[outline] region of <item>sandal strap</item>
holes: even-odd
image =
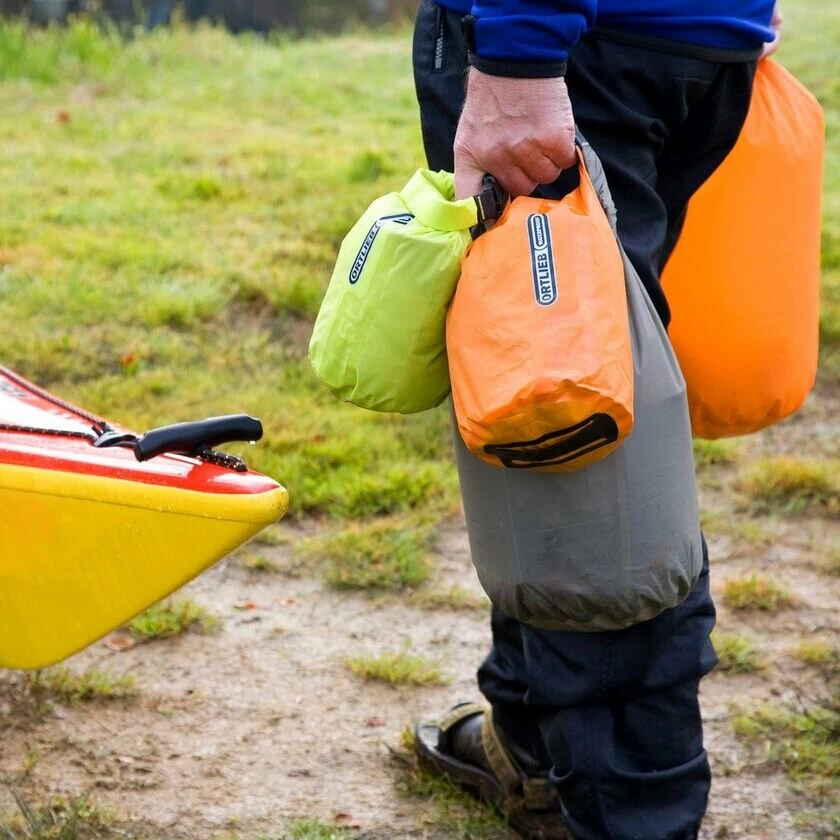
[[[485,706],[474,702],[462,702],[453,707],[441,720],[439,724],[439,728],[442,736],[449,734],[453,728],[468,718],[477,715],[484,714],[486,710]]]
[[[558,796],[555,788],[547,779],[527,776],[511,757],[504,745],[493,719],[492,708],[488,705],[472,702],[462,702],[453,707],[439,722],[439,749],[446,753],[450,752],[449,740],[456,727],[469,718],[481,714],[481,744],[489,767],[504,792],[510,806],[531,811],[549,811],[558,809]]]
[[[556,787],[546,779],[538,778],[527,778],[523,783],[524,808],[530,811],[542,811],[559,810],[560,802]]]
[[[484,716],[482,722],[482,745],[489,765],[508,796],[520,796],[526,777],[513,762],[503,745],[493,721],[492,709],[488,707],[484,709]]]
[[[509,797],[520,801],[525,809],[531,811],[541,811],[558,809],[558,796],[555,788],[547,779],[527,776],[517,765],[506,750],[493,721],[492,709],[485,706],[482,724],[482,744],[490,767]]]
[[[450,741],[452,734],[459,725],[469,718],[478,715],[484,715],[485,707],[479,703],[471,702],[461,702],[454,706],[439,722],[438,748],[445,753],[451,753],[452,749]]]

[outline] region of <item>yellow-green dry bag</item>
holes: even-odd
[[[477,224],[481,202],[473,198],[454,201],[454,181],[451,173],[418,170],[403,190],[376,199],[345,238],[312,335],[308,356],[318,377],[336,397],[370,410],[410,414],[433,408],[445,399],[450,389],[445,342],[445,316],[459,276],[462,259],[471,240],[470,229]]]

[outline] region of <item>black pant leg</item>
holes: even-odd
[[[618,43],[589,34],[571,51],[566,79],[577,124],[600,158],[616,205],[620,238],[666,328],[670,320],[670,311],[660,284],[660,273],[677,242],[688,201],[725,158],[737,140],[749,107],[756,62],[720,63]]]
[[[706,571],[685,603],[647,623],[614,634],[546,633],[521,625],[494,610],[494,648],[479,673],[481,689],[494,706],[507,734],[516,739],[533,738],[538,725],[572,824],[578,839],[689,840],[695,836],[706,807],[710,774],[702,743],[702,724],[697,697],[698,679],[712,668],[715,660],[709,637],[715,619]],[[718,164],[736,138],[749,101],[751,74],[706,61],[612,43],[589,35],[571,54],[567,81],[579,127],[602,160],[618,211],[620,236],[665,324],[670,316],[659,283],[660,268],[675,241],[686,200]],[[466,57],[456,15],[423,0],[415,36],[415,75],[428,160],[432,168],[453,168],[452,144],[464,95],[463,78]],[[568,174],[539,193],[560,198],[571,187]],[[708,120],[725,122],[710,132]],[[689,142],[694,121],[697,143]],[[733,84],[720,85],[725,73]],[[444,60],[437,59],[442,44]]]
[[[415,85],[419,105],[423,140],[429,168],[452,172],[454,168],[454,139],[465,95],[465,76],[467,68],[466,46],[460,24],[461,17],[443,8],[433,0],[422,0],[416,19],[413,43],[413,61]]]
[[[478,685],[481,692],[493,704],[494,720],[508,741],[518,745],[529,754],[535,765],[543,767],[547,773],[551,768],[552,762],[545,747],[539,723],[533,712],[524,704],[529,688],[529,668],[526,660],[522,637],[523,625],[494,606],[491,615],[492,645],[490,653],[478,671]]]
[[[693,107],[686,120],[668,145],[659,163],[658,191],[666,207],[668,215],[668,231],[659,266],[660,274],[676,245],[683,226],[689,200],[724,160],[736,142],[748,109],[757,63],[751,62],[724,65],[720,67],[705,96]]]
[[[544,631],[522,626],[521,635],[530,684],[524,700],[531,718],[539,723],[553,767],[551,775],[561,796],[569,825],[578,840],[694,840],[705,814],[712,775],[703,745],[702,722],[698,697],[699,680],[715,666],[716,659],[709,637],[715,621],[715,611],[710,592],[707,555],[704,544],[704,570],[692,593],[680,606],[665,611],[654,619],[620,631],[589,633]]]

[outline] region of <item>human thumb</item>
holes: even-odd
[[[454,178],[455,186],[455,199],[462,199],[481,194],[484,176],[486,174],[482,168],[476,165],[472,159],[465,155],[459,157],[456,153]]]

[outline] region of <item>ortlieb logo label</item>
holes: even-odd
[[[553,258],[549,218],[547,214],[531,214],[527,219],[535,297],[538,304],[542,306],[549,306],[557,301],[557,281]]]
[[[406,225],[415,218],[412,214],[404,213],[406,214],[397,214],[381,217],[375,221],[365,238],[355,259],[349,275],[349,281],[352,286],[358,282],[374,242],[380,230],[385,224],[390,222],[402,225]]]

